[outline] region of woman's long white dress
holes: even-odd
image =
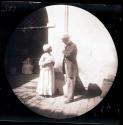
[[[54,60],[53,56],[49,53],[44,53],[41,57],[39,61],[40,70],[40,74],[38,83],[37,87],[36,92],[41,95],[48,95],[52,96],[55,92],[54,77],[54,66],[53,68],[54,64]]]

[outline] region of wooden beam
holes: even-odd
[[[21,29],[25,30],[32,29],[37,29],[50,28],[55,28],[55,26],[40,26],[36,27],[19,27],[15,29]]]
[[[69,15],[68,9],[68,5],[65,5],[65,23],[64,28],[64,32],[68,32],[68,15],[69,17],[68,13]]]

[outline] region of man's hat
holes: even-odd
[[[66,34],[63,34],[62,39],[70,39],[70,37],[68,33],[64,33]]]

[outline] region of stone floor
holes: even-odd
[[[79,95],[75,95],[74,102],[69,103],[65,104],[64,102],[66,98],[62,95],[57,95],[54,97],[45,98],[40,96],[37,94],[36,93],[37,79],[38,78],[34,79],[13,89],[13,90],[21,102],[23,103],[29,108],[35,112],[41,115],[52,118],[61,119],[65,118],[69,118],[81,115],[89,111],[90,110],[102,100],[103,99],[99,96],[91,98],[86,97],[88,96],[77,94]]]

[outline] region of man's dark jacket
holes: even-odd
[[[66,74],[65,69],[65,62],[67,66],[68,77],[72,78],[78,76],[78,67],[76,58],[77,54],[77,49],[76,45],[72,42],[69,42],[67,46],[66,46],[64,51],[63,54],[64,52],[63,66],[63,73]]]

